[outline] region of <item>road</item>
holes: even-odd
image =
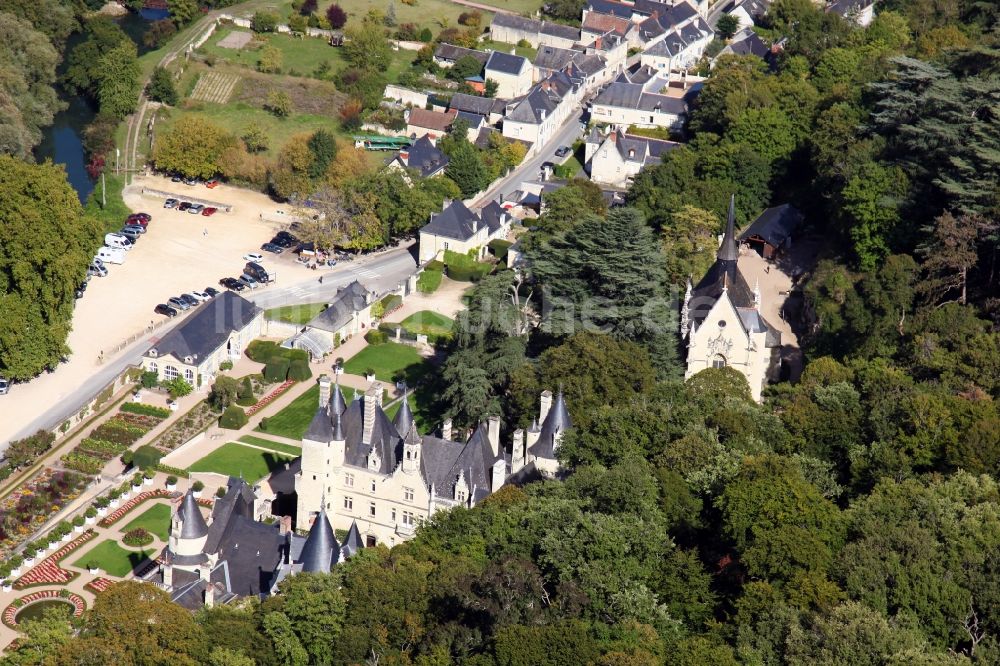
[[[732,0],[716,0],[707,13],[706,20],[712,28],[716,27],[719,18],[722,14],[724,9],[733,4]]]
[[[338,288],[358,278],[368,287],[378,292],[393,290],[410,276],[417,266],[408,246],[347,262],[317,274],[316,278],[285,286],[276,285],[260,289],[256,294],[242,294],[264,309],[285,305],[317,302],[332,298]],[[45,412],[23,425],[10,439],[18,439],[29,435],[41,428],[52,428],[77,411],[128,366],[138,364],[144,351],[150,346],[152,336],[145,336],[102,365],[77,387],[63,387],[66,397],[57,401]],[[168,327],[155,332],[155,337],[160,338],[172,328]],[[319,274],[323,275],[323,283],[319,283]],[[184,320],[179,318],[175,326]]]

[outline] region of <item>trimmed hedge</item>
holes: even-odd
[[[219,423],[220,427],[228,429],[238,430],[248,423],[248,418],[243,409],[234,405],[229,406],[220,418]]]
[[[132,464],[137,468],[141,469],[154,468],[158,465],[160,460],[163,456],[163,452],[149,445],[142,445],[132,453]]]
[[[248,346],[246,352],[247,356],[253,360],[260,363],[266,363],[275,357],[282,357],[289,361],[300,359],[308,362],[309,358],[307,350],[283,348],[277,343],[272,341],[258,340],[254,340]]]
[[[173,467],[161,463],[156,465],[154,469],[157,471],[183,478],[189,478],[190,476],[188,471]]]
[[[432,260],[425,265],[425,271],[433,271],[444,272],[445,264],[439,260]]]
[[[297,359],[292,361],[289,365],[287,376],[288,380],[303,381],[310,379],[312,375],[311,370],[308,363]]]
[[[125,402],[120,407],[120,411],[125,412],[149,416],[164,419],[170,416],[171,413],[169,409],[141,403]]]
[[[289,359],[283,356],[272,356],[266,363],[263,374],[265,381],[272,383],[283,382],[287,379],[290,364]]]
[[[435,292],[439,287],[443,278],[443,271],[425,269],[418,277],[416,287],[419,292],[429,294]]]
[[[505,259],[508,253],[509,249],[513,244],[512,242],[501,239],[494,239],[488,243],[488,248],[499,261]]]
[[[448,266],[448,277],[453,280],[463,282],[477,282],[492,271],[493,266],[490,264],[482,264],[478,263],[471,266]]]
[[[365,340],[372,345],[380,345],[385,344],[388,340],[388,335],[384,332],[377,329],[370,329],[365,335]]]

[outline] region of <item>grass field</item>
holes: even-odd
[[[449,334],[452,330],[454,323],[452,319],[429,310],[414,313],[402,321],[400,325],[403,329],[415,334],[424,334],[445,335]]]
[[[302,325],[307,323],[314,317],[327,308],[327,303],[314,303],[312,304],[304,304],[285,306],[269,309],[265,311],[265,318],[283,322]]]
[[[530,46],[521,46],[485,39],[478,48],[501,51],[508,53],[513,49],[516,55],[521,56],[532,62],[537,54],[537,49]]]
[[[87,568],[88,563],[95,562],[99,568],[113,576],[124,577],[153,554],[154,550],[130,551],[122,548],[114,540],[106,540],[90,550],[72,564],[81,568]]]
[[[247,435],[239,438],[238,442],[269,449],[276,452],[296,456],[301,455],[301,447],[272,441],[268,439]]]
[[[456,26],[460,13],[475,10],[443,0],[414,0],[412,6],[396,1],[395,8],[397,23],[415,23],[419,28],[428,27],[436,34],[442,29],[442,22],[447,21],[447,26]],[[340,4],[348,15],[348,27],[360,23],[370,10],[374,9],[385,14],[389,5],[389,0],[351,0],[347,2],[341,0]],[[510,6],[502,0],[493,0],[482,3],[520,12],[519,7],[530,7],[529,11],[536,11],[540,6],[536,0],[512,0]],[[318,13],[322,16],[334,0],[320,0]],[[291,13],[291,2],[284,4],[279,14],[286,19]],[[487,26],[492,18],[492,12],[482,11],[483,16],[482,27]]]
[[[167,541],[169,536],[171,513],[171,507],[166,504],[156,503],[131,522],[121,528],[121,532],[125,533],[134,529],[143,528],[163,541]]]
[[[319,393],[319,384],[315,384],[279,412],[273,416],[267,419],[267,431],[261,430],[258,426],[257,431],[294,439],[301,439],[305,433],[318,407]],[[353,389],[346,387],[341,388],[345,401],[349,402],[353,400],[354,393]]]
[[[428,370],[427,363],[414,348],[409,346],[391,342],[386,344],[369,346],[346,362],[344,369],[346,373],[364,376],[368,368],[374,369],[376,378],[384,382],[393,382],[399,373],[404,375],[407,384],[415,387]]]
[[[248,447],[234,442],[230,442],[217,449],[189,467],[189,472],[211,472],[236,477],[241,477],[251,484],[255,483],[259,480],[291,458],[285,455]]]

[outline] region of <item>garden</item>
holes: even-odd
[[[207,472],[242,478],[252,485],[256,482],[294,458],[272,451],[268,451],[235,442],[229,442],[190,466],[189,472]]]
[[[406,382],[409,387],[417,386],[430,370],[427,360],[421,356],[414,347],[392,342],[369,346],[347,361],[344,367],[344,372],[355,375],[364,376],[372,372],[379,381],[394,383],[398,380]]]
[[[314,384],[275,415],[262,419],[258,431],[298,440],[303,437],[317,409],[319,397],[319,384]],[[353,389],[341,387],[346,401],[352,401],[354,393]]]
[[[125,402],[120,406],[118,414],[96,428],[71,451],[60,458],[64,467],[88,474],[98,474],[110,460],[126,452],[130,446],[168,417],[171,413],[168,409],[140,403]]]
[[[144,562],[150,559],[155,551],[149,549],[139,550],[127,550],[111,539],[102,542],[86,553],[72,564],[74,566],[89,569],[99,569],[114,577],[124,577],[135,570]]]
[[[162,503],[156,503],[136,518],[123,527],[122,531],[126,533],[141,529],[157,537],[162,541],[166,542],[169,536],[171,516],[171,509],[170,505]]]
[[[39,472],[29,481],[23,484],[5,497],[0,507],[0,562],[8,559],[12,550],[30,535],[63,506],[81,493],[89,480],[87,476],[71,471],[56,471],[49,468]]]

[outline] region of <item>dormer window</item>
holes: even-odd
[[[193,363],[193,357],[191,356],[185,356],[183,360],[185,364],[190,365]]]
[[[155,358],[158,356],[158,352],[155,348],[151,348],[147,353],[148,356]]]

